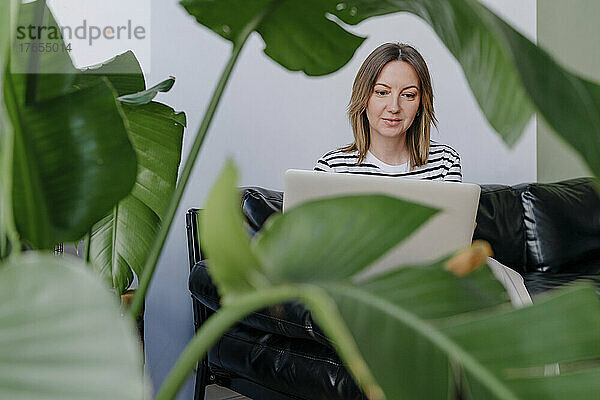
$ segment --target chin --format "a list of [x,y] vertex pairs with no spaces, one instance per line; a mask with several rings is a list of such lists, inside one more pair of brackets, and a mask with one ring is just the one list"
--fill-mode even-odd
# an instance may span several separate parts
[[379,136],[381,136],[387,138],[397,138],[402,137],[405,135],[406,131],[379,131]]

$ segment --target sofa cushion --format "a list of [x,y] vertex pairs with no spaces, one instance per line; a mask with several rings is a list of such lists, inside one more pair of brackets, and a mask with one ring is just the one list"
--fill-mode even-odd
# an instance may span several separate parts
[[[537,296],[549,290],[560,287],[567,286],[583,282],[594,285],[596,291],[600,296],[600,275],[596,274],[566,273],[533,272],[532,272],[524,275],[524,283],[531,296]],[[600,265],[595,266],[600,268]]]
[[524,272],[527,259],[526,254],[525,231],[523,223],[523,211],[520,193],[509,186],[499,185],[482,185],[478,211],[476,219],[477,224],[473,238],[488,241],[492,247],[495,259],[507,266],[520,273]]
[[523,185],[522,196],[526,234],[528,271],[559,273],[599,273],[600,259],[600,199],[592,179],[588,178],[581,178],[550,184],[531,184]]
[[208,360],[212,370],[216,367],[254,381],[271,389],[296,396],[300,399],[313,400],[353,400],[366,399],[359,389],[333,349],[308,340],[294,339],[260,331],[238,324],[224,334],[214,347],[209,351]]
[[296,339],[294,340],[254,330],[238,324],[226,333],[209,352],[208,359],[212,367],[222,368],[229,372],[233,372],[248,379],[257,381],[261,384],[274,390],[292,394],[302,399],[364,399],[364,397],[333,350],[308,341]]

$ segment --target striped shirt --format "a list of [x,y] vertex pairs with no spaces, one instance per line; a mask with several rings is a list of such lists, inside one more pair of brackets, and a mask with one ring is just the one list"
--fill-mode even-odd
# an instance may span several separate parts
[[327,153],[317,161],[314,170],[326,172],[344,173],[370,175],[401,177],[407,178],[431,180],[441,180],[455,182],[462,182],[462,176],[459,154],[451,147],[447,145],[431,141],[429,155],[427,163],[421,166],[410,170],[408,163],[400,165],[389,165],[376,158],[371,152],[367,152],[366,157],[360,165],[357,165],[358,157],[358,151],[348,152],[344,152],[339,149],[331,151]]

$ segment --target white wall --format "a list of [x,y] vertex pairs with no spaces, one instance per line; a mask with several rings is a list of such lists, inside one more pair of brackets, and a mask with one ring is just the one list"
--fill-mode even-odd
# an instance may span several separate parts
[[[353,140],[345,113],[354,76],[364,58],[379,44],[389,41],[399,41],[415,45],[422,53],[430,68],[436,98],[435,105],[440,124],[438,140],[452,145],[462,156],[464,181],[483,183],[514,183],[536,181],[535,120],[531,122],[521,140],[512,150],[507,148],[489,125],[479,110],[459,66],[428,26],[417,18],[406,13],[369,20],[351,29],[368,37],[351,62],[335,74],[326,77],[312,78],[285,70],[262,53],[263,43],[256,33],[247,42],[216,114],[164,250],[146,302],[146,349],[148,369],[155,384],[159,385],[192,334],[191,306],[187,286],[188,267],[184,221],[185,209],[202,206],[207,193],[227,157],[234,159],[241,173],[240,185],[255,185],[281,190],[283,186],[283,172],[289,168],[312,169],[315,161],[325,152]],[[150,83],[155,83],[170,75],[178,77],[172,92],[158,98],[188,114],[189,127],[186,132],[184,155],[188,152],[212,91],[231,50],[230,44],[198,24],[173,0],[152,0],[152,55]],[[536,0],[487,0],[487,4],[534,40],[536,31]],[[191,399],[191,381],[179,398]]]

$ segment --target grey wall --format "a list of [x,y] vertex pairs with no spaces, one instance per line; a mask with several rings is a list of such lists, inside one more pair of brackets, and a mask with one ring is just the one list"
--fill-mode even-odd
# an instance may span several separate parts
[[[568,2],[560,0],[544,0],[538,2],[537,11],[537,25],[538,43],[543,47],[561,64],[572,71],[588,79],[600,82],[600,47],[597,42],[600,37],[600,23],[596,20],[600,14],[600,0],[577,0]],[[537,130],[538,178],[539,182],[548,182],[583,176],[592,175],[579,156],[559,138],[555,135],[551,128],[540,118]]]

